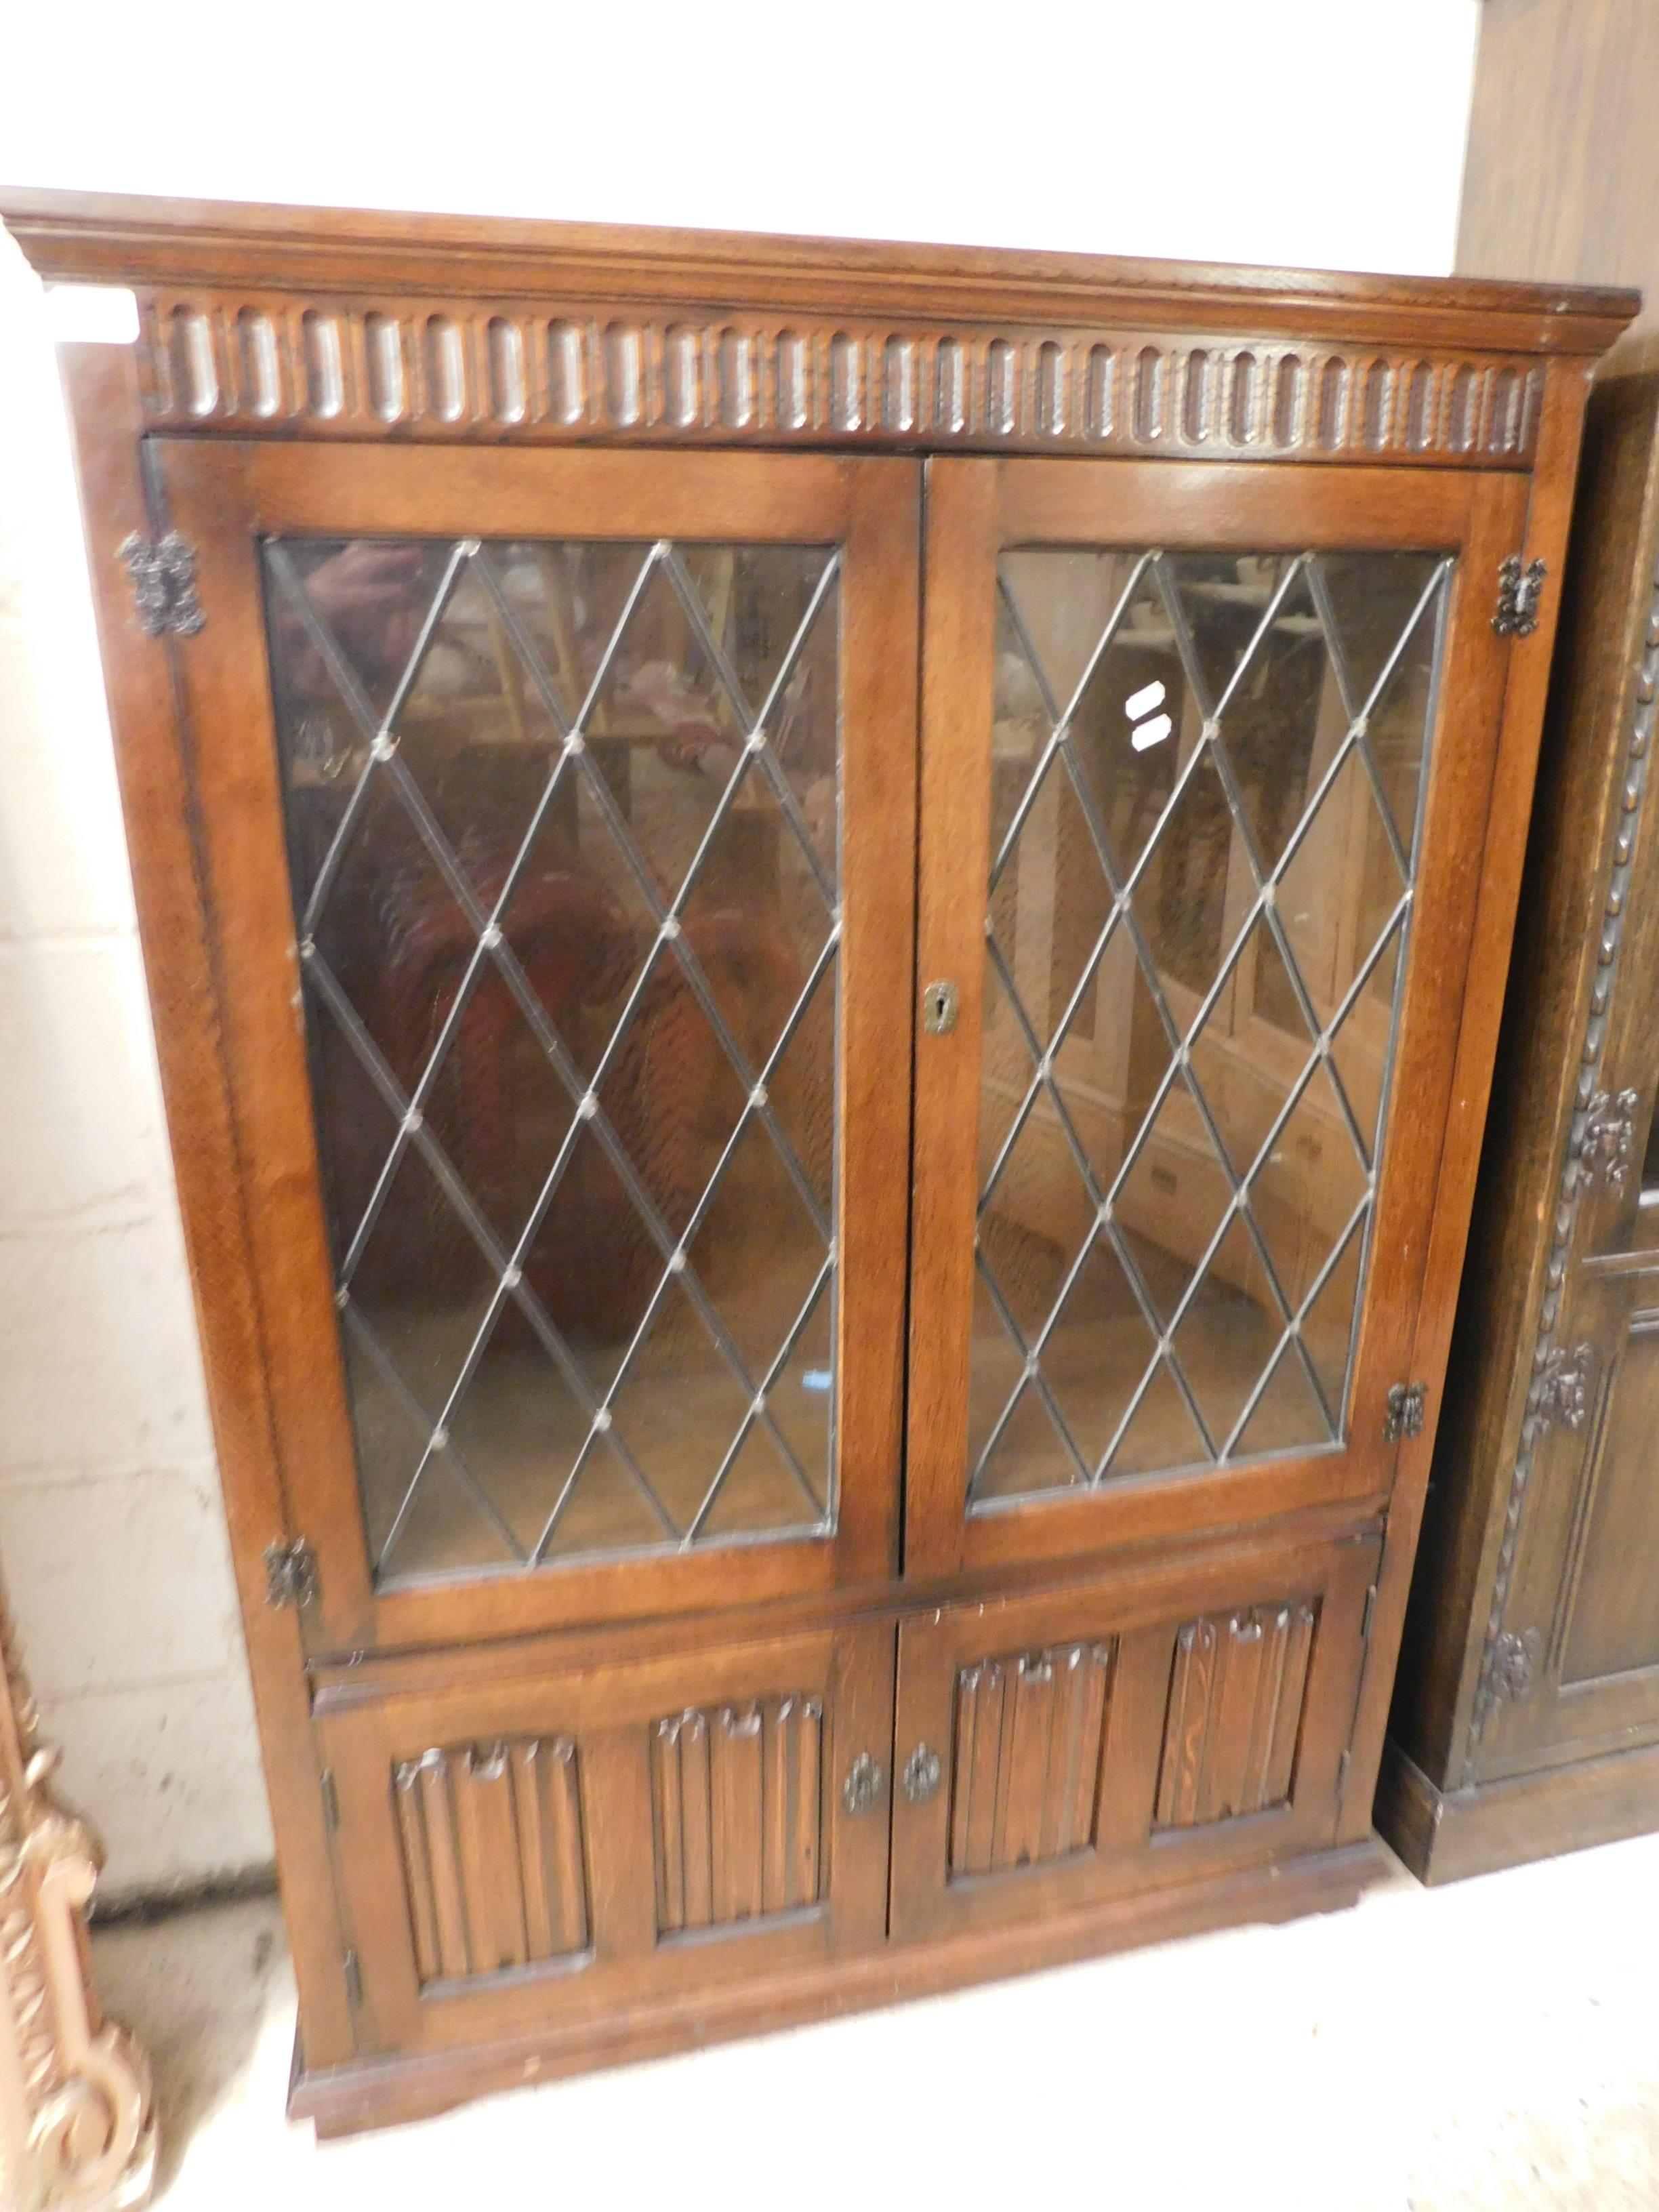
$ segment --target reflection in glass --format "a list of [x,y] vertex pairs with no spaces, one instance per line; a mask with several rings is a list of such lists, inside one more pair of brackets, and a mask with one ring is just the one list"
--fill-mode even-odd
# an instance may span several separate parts
[[981,1119],[978,1276],[970,1373],[969,1491],[973,1503],[1341,1442],[1405,939],[1449,561],[1429,553],[1238,555],[1023,548],[1005,553],[1000,569]]
[[264,554],[291,875],[301,948],[324,1188],[369,1547],[380,1572],[401,1576],[805,1532],[833,1527],[835,1079],[839,848],[837,562],[827,547],[271,540]]

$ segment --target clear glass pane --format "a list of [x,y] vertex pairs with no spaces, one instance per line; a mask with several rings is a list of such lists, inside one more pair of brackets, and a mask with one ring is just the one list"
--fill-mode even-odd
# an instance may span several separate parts
[[1340,1443],[1403,955],[1449,561],[1431,553],[1211,553],[1030,548],[1005,553],[1000,577],[980,1152],[979,1273],[970,1375],[969,1502]]
[[833,1528],[836,1006],[840,819],[838,605],[834,550],[812,547],[280,540],[264,548],[286,823],[306,990],[318,1133],[367,1528],[378,1570],[398,1577],[804,1533]]

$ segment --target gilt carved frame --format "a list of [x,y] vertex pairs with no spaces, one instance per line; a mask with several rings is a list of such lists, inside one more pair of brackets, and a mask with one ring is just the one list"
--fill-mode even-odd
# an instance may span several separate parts
[[20,1662],[9,1610],[0,1592],[0,1655],[6,1694],[0,1700],[0,2194],[8,2212],[124,2212],[147,2201],[153,2184],[156,2136],[148,2063],[124,2032],[103,2016],[91,1979],[86,1939],[86,1913],[102,1860],[91,1831],[58,1802],[50,1783],[59,1753],[40,1739],[35,1704]]

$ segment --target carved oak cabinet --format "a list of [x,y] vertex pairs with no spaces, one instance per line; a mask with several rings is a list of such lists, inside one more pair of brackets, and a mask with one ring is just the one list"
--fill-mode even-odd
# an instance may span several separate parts
[[1379,1825],[1425,1879],[1439,1881],[1659,1824],[1659,1596],[1653,1424],[1659,1407],[1659,853],[1653,830],[1650,752],[1659,673],[1659,344],[1646,336],[1620,346],[1593,389],[1513,979],[1504,1019],[1494,1115],[1481,1170],[1470,1264],[1466,1275],[1378,1807]]
[[302,2002],[294,2106],[332,2130],[424,2110],[476,2090],[1217,1923],[1351,1899],[1375,1863],[1370,1813],[1491,1071],[1588,365],[1630,313],[1630,295],[749,239],[15,195],[9,224],[46,276],[136,289],[139,343],[65,354],[143,926]]

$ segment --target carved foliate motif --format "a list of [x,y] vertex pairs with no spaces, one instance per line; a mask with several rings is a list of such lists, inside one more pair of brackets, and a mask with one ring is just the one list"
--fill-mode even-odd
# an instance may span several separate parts
[[1491,1696],[1493,1703],[1523,1703],[1529,1699],[1536,1686],[1537,1670],[1542,1650],[1541,1633],[1536,1627],[1522,1632],[1507,1632],[1498,1638],[1493,1651],[1491,1674]]
[[58,1753],[39,1741],[34,1704],[17,1656],[11,1624],[0,1595],[0,1647],[8,1694],[0,1705],[0,2194],[9,2212],[122,2212],[147,2200],[153,2183],[156,2138],[148,2065],[122,2031],[103,2017],[88,1974],[84,1917],[102,1859],[91,1832],[57,1802],[49,1783]]
[[1613,1192],[1623,1191],[1633,1150],[1634,1117],[1640,1103],[1638,1091],[1627,1088],[1614,1095],[1597,1090],[1586,1109],[1576,1149],[1581,1192],[1588,1193],[1600,1187]]
[[1589,1401],[1589,1378],[1594,1358],[1593,1346],[1583,1342],[1572,1350],[1553,1347],[1544,1358],[1534,1383],[1532,1400],[1533,1418],[1540,1428],[1548,1428],[1558,1419],[1571,1430],[1578,1430],[1586,1417]]

